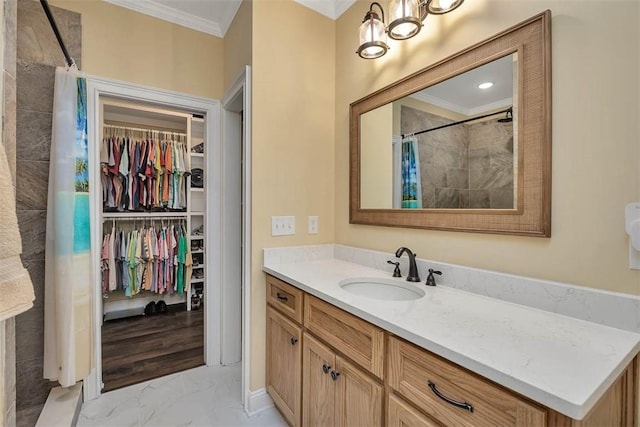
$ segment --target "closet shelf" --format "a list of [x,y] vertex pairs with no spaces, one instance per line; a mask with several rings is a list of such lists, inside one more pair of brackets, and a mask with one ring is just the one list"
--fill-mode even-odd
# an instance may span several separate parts
[[204,192],[204,188],[198,187],[190,187],[191,191],[196,192]]
[[193,254],[204,254],[204,250],[195,250],[190,252]]
[[183,219],[187,217],[187,212],[104,212],[102,216],[104,220],[111,219],[134,219],[157,218],[174,218]]
[[200,158],[204,158],[204,153],[192,153],[194,152],[190,153],[191,157]]
[[200,278],[198,279],[192,278],[191,281],[192,284],[199,283],[204,283],[204,278]]
[[202,235],[190,235],[190,240],[203,240],[204,238],[204,236]]

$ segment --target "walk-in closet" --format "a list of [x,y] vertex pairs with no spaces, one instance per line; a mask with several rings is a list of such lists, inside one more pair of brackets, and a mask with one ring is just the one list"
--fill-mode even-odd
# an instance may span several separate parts
[[103,392],[205,364],[204,306],[207,302],[206,254],[208,244],[206,236],[207,218],[205,183],[207,139],[205,133],[205,116],[196,112],[106,97],[99,100],[100,127],[98,176],[102,190],[100,220],[101,233],[99,289],[102,295],[102,372]]

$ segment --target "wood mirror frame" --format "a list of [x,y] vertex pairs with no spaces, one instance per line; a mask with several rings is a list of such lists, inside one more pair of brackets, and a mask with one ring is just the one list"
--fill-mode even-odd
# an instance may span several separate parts
[[[350,104],[350,223],[383,226],[549,237],[551,233],[551,14],[548,10],[487,39]],[[362,209],[360,201],[361,190],[360,137],[360,115],[496,59],[514,52],[518,53],[518,98],[517,124],[518,146],[517,171],[517,207],[513,209]]]

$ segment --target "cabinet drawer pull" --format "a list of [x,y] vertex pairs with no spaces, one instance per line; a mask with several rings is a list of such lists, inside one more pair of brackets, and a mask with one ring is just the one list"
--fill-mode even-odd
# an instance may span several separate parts
[[297,338],[293,337],[290,340],[291,345],[295,345],[299,340]]
[[322,369],[325,374],[327,374],[331,368],[331,366],[326,364],[323,364]]
[[278,292],[277,293],[276,295],[279,300],[284,301],[288,301],[288,297],[283,295]]
[[473,413],[473,405],[466,402],[461,402],[448,397],[442,394],[437,388],[436,384],[429,380],[428,379],[428,384],[432,391],[440,398],[450,404],[455,406],[466,410]]
[[331,371],[331,378],[335,381],[337,380],[339,375],[340,375],[340,373],[335,371]]

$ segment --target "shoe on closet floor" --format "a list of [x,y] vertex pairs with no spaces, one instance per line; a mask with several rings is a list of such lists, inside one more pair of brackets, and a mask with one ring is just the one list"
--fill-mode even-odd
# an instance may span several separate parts
[[156,303],[156,313],[159,313],[163,314],[167,313],[167,304],[162,300],[161,300]]
[[152,315],[156,313],[157,311],[156,303],[154,301],[150,301],[145,307],[144,312],[145,315]]

